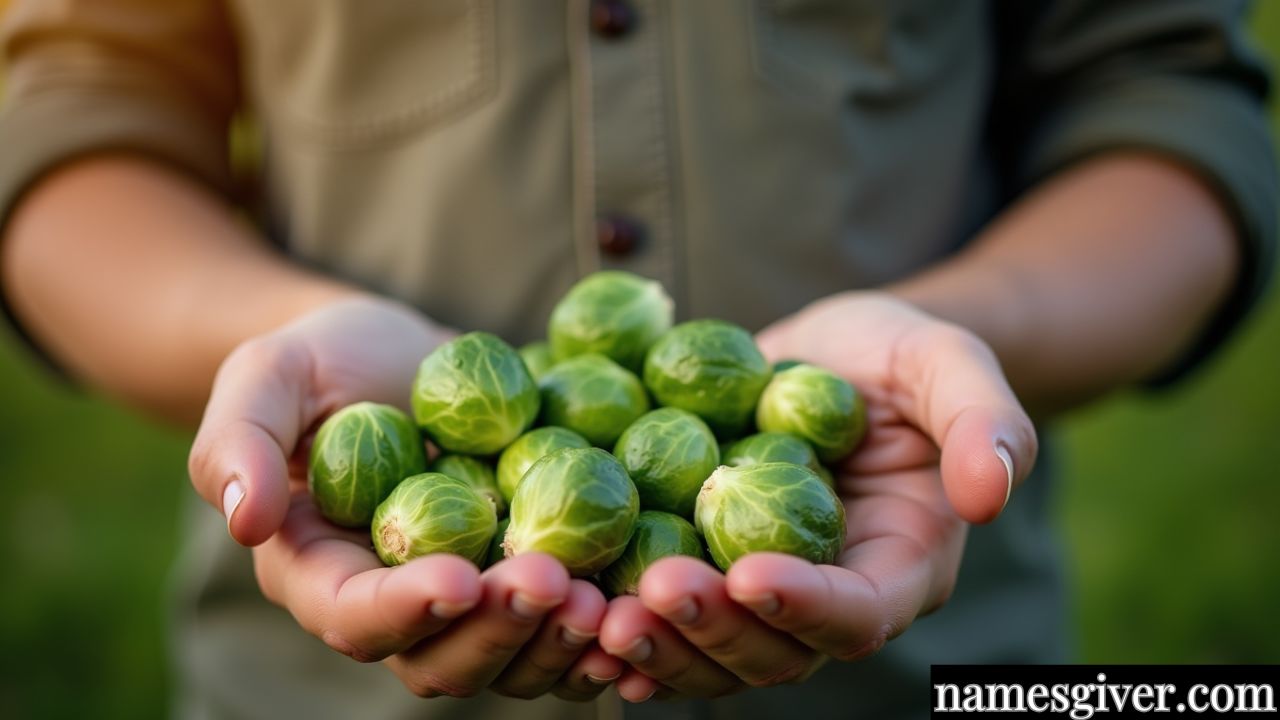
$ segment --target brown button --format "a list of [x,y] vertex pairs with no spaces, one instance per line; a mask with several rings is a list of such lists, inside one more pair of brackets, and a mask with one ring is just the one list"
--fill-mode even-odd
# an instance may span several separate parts
[[624,0],[592,0],[590,7],[590,24],[594,33],[603,38],[611,40],[621,38],[630,32],[635,25],[636,15],[630,4]]
[[622,216],[612,215],[601,218],[597,222],[597,241],[601,251],[610,256],[621,257],[631,254],[642,240],[643,230],[637,222]]

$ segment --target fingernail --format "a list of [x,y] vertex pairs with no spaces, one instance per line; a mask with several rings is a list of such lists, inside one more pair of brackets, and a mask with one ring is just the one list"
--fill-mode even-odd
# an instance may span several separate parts
[[567,626],[562,626],[560,634],[560,639],[563,645],[571,649],[579,649],[594,639],[595,635],[581,632]]
[[634,641],[618,655],[629,663],[642,663],[646,661],[652,656],[653,650],[653,645],[651,640],[647,636],[642,636]]
[[439,600],[435,600],[430,603],[429,612],[438,619],[447,620],[451,620],[461,616],[470,610],[476,605],[475,601],[466,601],[457,603]]
[[679,625],[689,625],[693,623],[697,620],[699,613],[699,609],[697,601],[691,597],[684,597],[680,601],[673,610],[666,615],[667,619],[673,623]]
[[995,445],[995,452],[1005,466],[1007,477],[1006,495],[1001,510],[1003,511],[1009,500],[1011,493],[1014,475],[1012,458],[1006,445],[1002,441],[998,441]]
[[647,695],[633,702],[636,704],[638,704],[646,702],[651,699],[652,699],[656,692],[656,687],[653,691],[652,689]]
[[613,682],[620,677],[620,673],[619,673],[607,678],[604,678],[588,674],[586,676],[587,681],[595,685],[604,686]]
[[531,621],[541,618],[550,608],[534,600],[520,592],[514,592],[509,601],[509,612],[519,620]]
[[244,498],[245,494],[242,482],[237,478],[233,478],[225,487],[222,499],[222,505],[228,528],[228,532],[230,532],[230,523],[235,512]]
[[778,597],[772,593],[755,596],[732,596],[735,601],[747,607],[757,614],[766,616],[775,615],[780,609],[780,602]]

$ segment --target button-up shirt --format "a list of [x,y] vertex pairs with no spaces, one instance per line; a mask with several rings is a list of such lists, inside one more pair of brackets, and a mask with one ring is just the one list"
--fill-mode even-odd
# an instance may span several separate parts
[[[578,276],[602,267],[627,269],[663,281],[684,317],[722,317],[755,329],[825,294],[897,280],[945,258],[1036,181],[1086,157],[1120,148],[1144,148],[1173,158],[1202,175],[1233,218],[1246,262],[1235,290],[1201,349],[1211,347],[1262,288],[1275,232],[1276,181],[1261,106],[1267,77],[1242,38],[1240,4],[1223,0],[570,0],[557,2],[478,0],[65,0],[18,3],[9,11],[4,42],[10,72],[0,124],[0,223],[39,175],[78,155],[109,149],[139,152],[186,171],[257,218],[268,237],[303,262],[402,299],[453,327],[494,331],[517,343],[542,336],[551,305]],[[1046,529],[1045,485],[1032,480],[996,525],[974,530],[954,601],[864,664],[830,665],[804,685],[745,693],[716,703],[656,710],[665,717],[840,717],[926,707],[928,663],[1062,659],[1065,610],[1054,541]],[[331,653],[258,596],[247,559],[210,512],[196,515],[194,539],[184,559],[189,590],[180,643],[188,707],[205,716],[333,717],[495,713],[608,714],[617,708],[565,706],[552,699],[495,710],[497,699],[419,703],[382,668],[358,665]]]

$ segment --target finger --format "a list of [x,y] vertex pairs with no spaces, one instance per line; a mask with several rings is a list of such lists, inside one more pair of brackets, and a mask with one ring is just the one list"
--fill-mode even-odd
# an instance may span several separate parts
[[448,629],[387,660],[388,665],[413,693],[423,697],[446,696],[469,697],[489,686],[534,635],[550,611],[564,603],[569,594],[570,582],[567,572],[559,562],[547,555],[532,553],[505,560],[482,574],[483,599],[472,612],[450,625]]
[[[964,549],[968,525],[955,516],[939,492],[936,471],[911,473],[898,473],[870,478],[856,478],[844,485],[868,494],[858,501],[846,504],[849,532],[845,545],[850,548],[841,559],[841,565],[864,573],[876,588],[901,587],[904,578],[916,578],[919,582],[910,595],[917,615],[930,613],[946,602],[954,588]],[[898,562],[891,553],[886,562],[871,563],[882,557],[870,551],[883,547],[900,548],[898,556],[912,562]]]
[[770,364],[786,359],[787,348],[791,346],[788,336],[794,324],[788,318],[768,326],[756,334],[755,339],[758,348]]
[[646,608],[662,617],[703,653],[751,686],[764,687],[795,681],[806,676],[817,662],[813,650],[760,620],[755,614],[732,600],[726,592],[725,579],[718,571],[702,561],[684,557],[669,557],[661,560],[646,570],[641,580],[639,596]]
[[622,661],[604,652],[597,643],[592,643],[563,676],[552,690],[553,694],[562,699],[580,702],[591,701],[621,676],[626,666]]
[[942,476],[948,499],[958,514],[971,523],[991,522],[1003,509],[1013,489],[1029,474],[1038,450],[1035,429],[1007,383],[995,355],[983,342],[966,330],[936,322],[903,338],[891,371],[896,387],[912,389],[898,396],[897,407],[911,421],[923,429],[942,450]]
[[[879,421],[872,418],[869,423],[870,431],[858,450],[841,463],[841,469],[846,473],[857,475],[867,475],[892,472],[915,468],[936,467],[940,460],[940,451],[933,441],[914,426],[899,420]],[[881,407],[869,410],[870,415],[877,409],[888,409]]]
[[481,593],[478,571],[467,561],[451,555],[425,556],[397,568],[384,568],[367,545],[365,534],[337,529],[323,520],[303,492],[295,495],[295,507],[277,535],[255,549],[255,568],[264,596],[289,610],[301,626],[343,654],[364,662],[377,660],[411,645],[437,630],[478,603]]
[[[646,608],[638,598],[624,595],[611,601],[600,631],[599,644],[606,652],[624,660],[642,674],[680,693],[694,697],[714,697],[725,694],[741,686],[741,682],[735,675],[712,660],[687,641],[664,620]],[[618,683],[619,692],[623,693],[625,673]],[[623,695],[634,701],[639,701],[639,694]]]
[[399,567],[370,570],[350,578],[339,590],[332,630],[338,636],[328,642],[332,646],[338,638],[358,654],[346,653],[362,661],[379,660],[410,647],[420,640],[439,631],[477,605],[482,594],[479,572],[475,566],[461,557],[443,553],[419,558]]
[[584,580],[572,580],[568,597],[543,623],[537,633],[495,681],[494,688],[499,694],[528,699],[538,697],[549,691],[596,637],[607,603],[597,587]]
[[628,667],[615,684],[620,697],[632,703],[642,703],[659,696],[671,697],[676,693],[660,683],[634,668]]
[[228,531],[237,542],[252,546],[264,542],[282,524],[289,504],[288,459],[299,436],[306,429],[303,417],[306,378],[311,376],[306,350],[280,340],[259,340],[243,343],[224,361],[216,376],[209,401],[189,457],[189,470],[193,484],[202,497],[227,517]]
[[928,565],[918,544],[900,535],[866,541],[852,550],[848,568],[828,565],[814,565],[796,557],[773,553],[761,553],[744,556],[731,567],[727,577],[728,593],[733,599],[756,612],[762,620],[820,652],[842,660],[856,660],[876,653],[887,641],[907,628],[925,605],[930,582]]

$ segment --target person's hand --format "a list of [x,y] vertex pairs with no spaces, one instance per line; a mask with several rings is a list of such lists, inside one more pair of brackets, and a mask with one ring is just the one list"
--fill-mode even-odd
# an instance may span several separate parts
[[423,356],[451,335],[400,305],[373,298],[354,298],[323,307],[274,332],[246,342],[229,355],[220,368],[190,456],[190,476],[199,494],[228,517],[228,530],[238,542],[253,547],[256,577],[266,598],[290,611],[300,625],[336,650],[362,662],[382,660],[415,694],[467,696],[489,687],[503,694],[529,698],[550,691],[571,699],[591,699],[621,672],[622,664],[593,645],[606,604],[598,588],[570,577],[552,557],[534,554],[503,561],[482,573],[463,558],[445,554],[424,557],[395,568],[382,568],[366,531],[344,530],[323,520],[308,494],[305,483],[308,445],[317,425],[332,412],[352,402],[367,400],[407,407],[412,378]]
[[786,554],[758,553],[740,558],[725,575],[702,561],[675,556],[656,563],[643,575],[638,597],[620,597],[611,602],[598,638],[605,651],[630,663],[616,686],[624,698],[634,701],[675,695],[716,696],[748,687],[801,681],[828,659],[855,660],[872,655],[920,616],[942,606],[954,587],[969,523],[987,523],[1002,511],[1013,488],[1029,473],[1038,451],[1034,428],[1007,384],[992,350],[969,332],[936,319],[885,293],[851,293],[824,299],[762,331],[757,340],[769,360],[798,359],[826,367],[855,384],[867,402],[870,427],[865,441],[837,472],[837,488],[845,503],[848,531],[846,546],[835,565],[814,565]]

